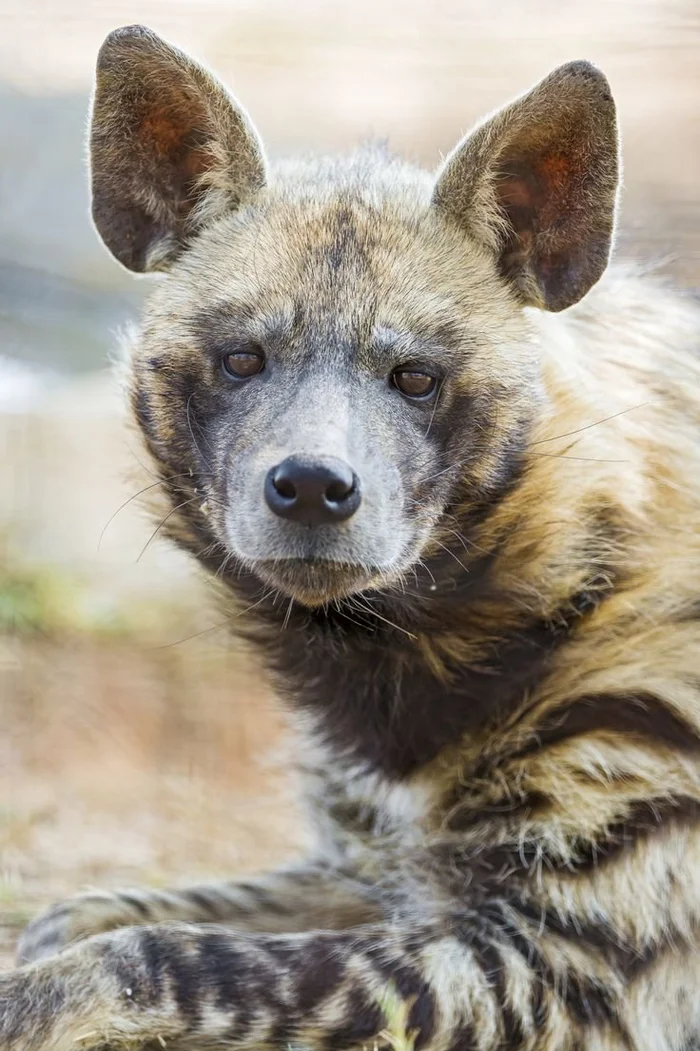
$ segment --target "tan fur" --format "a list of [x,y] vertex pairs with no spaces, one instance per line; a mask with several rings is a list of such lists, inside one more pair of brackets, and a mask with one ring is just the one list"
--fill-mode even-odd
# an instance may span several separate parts
[[[164,490],[165,529],[231,589],[244,625],[293,701],[299,692],[300,763],[319,836],[318,854],[305,866],[245,884],[83,896],[56,907],[29,927],[20,944],[21,968],[0,980],[1,1051],[72,1051],[76,1047],[208,1049],[300,1046],[333,1050],[386,1043],[386,990],[397,993],[416,1047],[440,1051],[690,1051],[700,1046],[700,529],[700,307],[653,278],[615,264],[597,285],[610,246],[618,159],[612,104],[603,76],[581,63],[561,69],[462,143],[434,179],[370,148],[347,160],[287,162],[265,171],[252,129],[243,149],[253,167],[237,181],[238,208],[207,223],[201,202],[193,214],[206,224],[190,244],[176,224],[162,233],[163,201],[138,234],[137,269],[170,232],[171,274],[151,298],[130,362],[132,403]],[[303,375],[311,337],[319,335],[319,365],[300,393],[293,440],[362,458],[362,399],[327,376],[335,347],[353,344],[353,388],[374,397],[366,378],[433,349],[447,375],[441,400],[418,428],[394,401],[379,422],[368,412],[369,482],[410,447],[423,496],[411,514],[380,498],[340,534],[343,552],[373,551],[360,587],[339,575],[314,586],[263,568],[265,546],[283,542],[264,517],[234,521],[215,471],[247,455],[255,466],[237,476],[236,501],[245,504],[247,478],[284,451],[285,415],[260,395],[233,440],[192,421],[183,377],[192,376],[197,399],[224,397],[200,340],[202,325],[224,326],[232,303],[250,346],[265,345],[273,321],[283,333],[284,365]],[[460,453],[457,475],[443,491],[431,466],[430,428],[446,442],[485,403],[489,410]],[[208,84],[184,57],[165,51],[171,75]],[[214,174],[196,187],[220,185],[229,147],[224,138],[213,152]],[[165,45],[138,32],[139,64],[154,46],[160,71]],[[95,113],[124,105],[121,88],[99,99]],[[125,188],[117,182],[98,191],[97,213]],[[114,252],[123,255],[120,228],[99,227]],[[378,681],[377,706],[388,703],[388,729],[367,701]],[[350,702],[360,706],[357,722],[343,721]],[[116,62],[122,37],[106,48]]]

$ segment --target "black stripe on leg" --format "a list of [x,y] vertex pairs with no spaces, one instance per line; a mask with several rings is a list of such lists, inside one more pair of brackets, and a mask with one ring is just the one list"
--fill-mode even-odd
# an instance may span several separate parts
[[509,1001],[505,971],[505,964],[502,956],[492,941],[477,934],[472,941],[472,948],[479,964],[493,990],[502,1026],[504,1044],[508,1051],[516,1051],[525,1042],[525,1034],[521,1020],[513,1009]]
[[[221,915],[222,911],[226,913],[228,902],[222,902],[218,896],[216,891],[212,891],[211,896],[207,891],[202,888],[188,888],[180,892],[183,898],[197,908],[203,917],[210,920],[217,920]],[[237,902],[235,910],[244,913],[248,911],[244,906],[240,909]]]
[[451,1040],[446,1051],[477,1051],[480,1046],[474,1026],[470,1023],[463,1023],[453,1032]]
[[575,851],[573,863],[576,871],[585,871],[610,862],[642,840],[647,839],[665,827],[693,826],[700,820],[700,801],[689,797],[676,796],[668,798],[641,800],[631,806],[624,818],[609,826],[597,839],[581,843]]
[[434,995],[418,970],[405,961],[384,958],[377,952],[368,952],[373,968],[387,982],[387,989],[393,987],[403,1001],[411,1004],[407,1021],[408,1032],[416,1031],[415,1048],[420,1049],[428,1043],[434,1034],[436,1015],[436,1008]]
[[123,902],[145,919],[150,915],[150,910],[148,905],[134,894],[127,892],[119,892],[117,899]]
[[150,928],[139,931],[137,945],[141,958],[134,963],[126,952],[122,955],[119,951],[113,952],[107,944],[104,958],[105,964],[121,981],[125,989],[130,988],[134,1002],[148,1006],[155,1006],[160,1003],[164,994],[167,958],[162,941]]
[[[583,1027],[608,1027],[616,1032],[623,1046],[631,1046],[629,1033],[619,1011],[620,1003],[608,985],[593,975],[584,974],[570,966],[565,972],[555,972],[535,945],[533,939],[516,927],[507,914],[504,902],[493,902],[480,911],[493,925],[495,936],[514,948],[528,963],[537,979],[536,985],[540,985],[539,990],[533,989],[533,1018],[538,1029],[544,1023],[546,1016],[545,992],[559,1000],[575,1021]],[[529,917],[538,929],[548,930],[545,917],[534,907],[529,910]],[[585,933],[583,929],[579,933],[578,944],[586,947]],[[518,903],[510,902],[510,906],[520,911],[521,907]]]
[[[200,937],[198,945],[198,962],[208,991],[213,994],[216,1007],[225,1012],[232,1012],[234,1016],[230,1033],[231,1040],[242,1041],[246,1039],[254,1023],[256,1007],[261,1002],[266,1004],[266,993],[272,993],[272,981],[268,968],[262,967],[244,951],[232,945],[230,935],[224,931],[211,930]],[[262,992],[262,1001],[258,999]]]
[[345,962],[336,948],[325,939],[310,941],[302,950],[294,964],[294,969],[299,978],[295,988],[295,1007],[302,1018],[310,1013],[324,1000],[334,993],[341,984],[346,970]]
[[168,968],[171,978],[171,985],[179,1013],[185,1020],[190,1030],[196,1030],[201,1022],[203,983],[197,959],[193,958],[176,943],[174,942],[168,964]]
[[196,1030],[201,1020],[202,995],[204,983],[204,978],[197,955],[190,955],[190,942],[184,943],[166,929],[146,929],[139,932],[138,943],[151,985],[154,1005],[161,999],[166,985],[172,992],[179,1012],[190,1030]]
[[596,923],[585,922],[576,917],[565,917],[555,910],[542,908],[530,902],[515,899],[510,902],[511,908],[537,929],[542,928],[555,935],[575,944],[588,946],[610,965],[623,978],[629,981],[636,979],[657,961],[666,952],[676,954],[683,949],[692,948],[687,933],[673,928],[666,929],[662,940],[649,942],[640,947],[630,945],[610,923],[600,920]]
[[[555,986],[555,977],[552,969],[533,940],[526,937],[505,915],[502,903],[494,902],[479,909],[478,926],[475,926],[474,917],[469,916],[457,921],[454,926],[455,937],[471,948],[477,961],[488,976],[491,969],[497,970],[492,953],[482,957],[483,946],[487,938],[496,944],[499,940],[511,947],[524,959],[532,973],[530,1013],[536,1030],[545,1025],[549,1012],[548,998]],[[504,1027],[509,1023],[504,1018]],[[499,963],[503,964],[499,953]]]
[[345,1016],[347,1020],[344,1024],[326,1033],[323,1045],[324,1051],[343,1051],[350,1048],[356,1048],[367,1042],[372,1042],[385,1027],[385,1020],[380,1005],[369,1000],[367,993],[359,989],[351,989],[345,1005]]
[[[258,884],[250,882],[241,882],[237,884],[237,889],[251,898],[255,905],[262,910],[279,915],[288,915],[289,909],[284,903],[280,902],[272,892]],[[248,911],[253,911],[249,905]]]

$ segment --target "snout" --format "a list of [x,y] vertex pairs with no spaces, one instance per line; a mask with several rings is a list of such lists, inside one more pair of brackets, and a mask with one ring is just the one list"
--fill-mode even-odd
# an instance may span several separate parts
[[252,444],[243,455],[232,459],[225,504],[225,542],[235,556],[265,584],[311,608],[370,589],[402,565],[402,559],[413,539],[412,523],[406,515],[399,471],[392,461],[374,448],[369,455],[362,447],[347,452],[342,441],[333,442],[333,434],[318,436],[314,442],[275,433],[270,444]]
[[346,521],[355,514],[361,503],[362,497],[359,479],[350,466],[342,460],[332,457],[306,457],[293,454],[268,471],[265,479],[264,492],[266,504],[275,515],[302,525],[313,526],[327,525]]

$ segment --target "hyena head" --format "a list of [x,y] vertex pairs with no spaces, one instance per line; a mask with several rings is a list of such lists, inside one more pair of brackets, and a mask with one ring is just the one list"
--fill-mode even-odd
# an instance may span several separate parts
[[244,110],[208,72],[145,28],[131,26],[110,34],[99,54],[91,133],[93,216],[104,243],[132,271],[169,271],[151,298],[131,363],[134,410],[172,501],[172,532],[194,550],[213,552],[309,606],[396,582],[426,554],[438,523],[458,508],[461,517],[491,500],[519,468],[540,400],[537,352],[524,306],[559,311],[581,299],[608,263],[619,168],[614,106],[605,77],[585,61],[565,65],[465,137],[433,177],[370,147],[347,159],[304,160],[269,167],[260,141]]

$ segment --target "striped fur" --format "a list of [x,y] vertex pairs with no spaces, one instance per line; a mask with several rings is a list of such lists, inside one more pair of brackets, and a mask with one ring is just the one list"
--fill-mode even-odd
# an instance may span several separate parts
[[[530,307],[558,308],[600,269],[602,245],[573,276],[560,283],[534,249],[513,239],[498,266],[499,223],[523,224],[515,209],[493,212],[493,163],[465,206],[458,192],[484,152],[521,125],[519,103],[481,130],[447,162],[437,195],[433,179],[377,152],[265,170],[257,143],[245,152],[253,186],[247,198],[239,168],[219,169],[213,198],[210,178],[188,228],[163,241],[166,212],[131,227],[141,267],[153,242],[182,257],[151,301],[132,353],[130,379],[135,416],[162,482],[167,533],[217,576],[242,615],[237,621],[296,717],[308,804],[318,829],[318,851],[308,864],[250,882],[170,891],[95,893],[58,905],[27,928],[20,945],[21,968],[0,979],[1,1051],[67,1051],[74,1048],[324,1048],[397,1045],[388,993],[405,1006],[404,1025],[415,1047],[433,1051],[690,1051],[700,1043],[700,569],[700,308],[648,276],[615,264],[579,305],[559,315]],[[212,420],[228,416],[206,366],[207,344],[234,318],[238,330],[283,307],[286,296],[294,305],[288,352],[304,370],[297,330],[340,343],[382,319],[440,342],[448,362],[445,396],[420,426],[377,419],[376,459],[411,448],[420,540],[407,563],[375,574],[359,591],[341,580],[325,602],[297,596],[287,577],[275,586],[227,545],[227,498],[219,473],[232,452]],[[261,416],[240,422],[245,448],[283,427],[277,408],[262,401]],[[191,61],[159,49],[159,65]],[[603,199],[615,163],[594,184]],[[603,213],[591,225],[604,237]],[[326,379],[325,397],[340,398]]]

